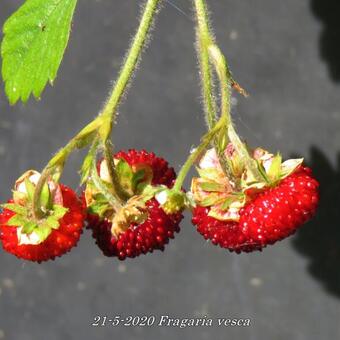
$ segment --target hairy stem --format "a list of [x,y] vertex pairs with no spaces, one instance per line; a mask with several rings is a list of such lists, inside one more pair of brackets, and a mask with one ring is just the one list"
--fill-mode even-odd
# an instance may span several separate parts
[[[44,216],[44,214],[41,208],[40,199],[40,194],[42,190],[44,185],[47,181],[50,175],[50,170],[48,169],[44,169],[46,170],[42,172],[41,177],[40,177],[35,189],[32,204],[32,209],[33,215],[36,220],[38,220]],[[39,195],[36,194],[38,191]]]
[[[104,107],[96,118],[85,127],[62,148],[57,153],[48,163],[43,171],[36,188],[34,195],[34,205],[33,212],[36,217],[41,217],[43,213],[40,206],[40,201],[41,191],[50,174],[57,168],[63,169],[65,163],[70,154],[76,149],[81,149],[91,144],[98,135],[105,145],[111,133],[113,122],[115,121],[117,109],[129,83],[136,68],[152,25],[153,20],[156,14],[158,6],[161,0],[147,0],[140,22],[139,26],[120,72],[118,78],[113,87]],[[120,188],[116,188],[118,193]]]
[[200,156],[206,149],[210,144],[213,139],[220,130],[224,128],[225,124],[224,117],[220,117],[222,118],[215,124],[215,126],[204,135],[201,140],[201,144],[192,152],[182,167],[179,173],[173,188],[175,190],[181,190],[182,186],[187,175],[191,168]]
[[139,60],[149,32],[151,28],[160,0],[148,0],[143,13],[138,29],[126,58],[125,62],[120,72],[119,76],[101,113],[102,115],[111,117],[111,122],[115,120],[116,110],[119,104],[129,82],[134,72]]
[[[194,0],[197,21],[196,30],[198,55],[200,63],[200,70],[203,96],[204,100],[205,116],[209,129],[212,129],[217,120],[216,105],[214,94],[214,88],[210,57],[210,46],[216,46],[215,39],[209,25],[209,18],[207,6],[204,0]],[[233,174],[231,167],[228,160],[225,155],[225,149],[228,142],[228,137],[226,129],[221,131],[213,140],[213,144],[218,154],[222,168],[227,177],[232,178]],[[230,97],[221,94],[221,114],[225,115],[226,126],[228,125],[230,120],[227,114],[230,106]],[[221,91],[225,91],[228,87],[221,87]]]
[[127,200],[129,197],[124,190],[121,185],[117,176],[113,159],[113,152],[112,147],[110,141],[107,141],[104,146],[104,156],[107,166],[111,182],[113,185],[113,194],[123,202]]
[[215,124],[217,119],[216,116],[216,106],[213,93],[213,88],[211,68],[210,66],[208,50],[208,46],[212,44],[214,40],[210,33],[209,22],[206,6],[204,2],[199,0],[195,0],[196,14],[197,21],[196,30],[196,40],[201,77],[202,90],[204,101],[205,110],[206,116],[206,121],[210,130]]
[[240,156],[242,161],[250,172],[251,172],[253,177],[257,180],[261,180],[262,178],[261,174],[257,167],[257,165],[253,158],[249,154],[248,149],[237,134],[233,125],[230,113],[231,109],[230,101],[231,95],[231,89],[233,82],[227,64],[226,60],[224,56],[220,50],[216,45],[209,46],[209,54],[213,64],[214,65],[220,82],[221,102],[221,111],[222,117],[225,117],[224,121],[226,122],[227,134],[231,142],[236,150]]
[[[209,100],[214,100],[213,95],[213,84],[212,82],[210,64],[213,66],[219,80],[220,95],[221,101],[221,117],[225,121],[225,126],[217,136],[214,141],[214,145],[219,157],[221,165],[224,171],[229,178],[234,177],[230,161],[225,155],[225,148],[228,142],[231,142],[241,157],[244,164],[256,179],[261,179],[261,175],[257,167],[255,162],[250,155],[245,145],[240,139],[235,130],[231,117],[231,89],[236,83],[233,79],[225,57],[217,45],[210,29],[207,6],[205,0],[194,0],[197,19],[197,26],[201,69],[204,96],[206,109],[211,105]],[[210,121],[210,114],[208,110],[207,116],[207,120]]]

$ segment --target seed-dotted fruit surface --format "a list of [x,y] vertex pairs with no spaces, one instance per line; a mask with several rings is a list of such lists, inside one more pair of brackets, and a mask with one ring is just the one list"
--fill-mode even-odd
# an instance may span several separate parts
[[273,244],[278,241],[283,239],[294,233],[297,229],[314,216],[318,205],[319,197],[318,188],[319,184],[313,177],[310,169],[302,166],[293,173],[284,179],[275,187],[267,190],[259,194],[240,211],[240,217],[239,222],[230,222],[220,221],[207,215],[210,209],[198,206],[194,209],[193,214],[192,222],[197,226],[197,230],[207,239],[211,240],[213,244],[217,244],[232,251],[241,252],[241,251],[248,252],[256,250],[260,250],[269,244]]
[[38,262],[53,260],[57,257],[61,256],[69,251],[77,245],[84,225],[85,213],[83,206],[74,191],[66,186],[60,185],[63,201],[63,206],[69,209],[59,222],[59,228],[53,230],[46,240],[39,244],[18,244],[17,227],[7,225],[8,220],[16,214],[8,209],[3,209],[0,215],[0,237],[2,244],[4,250],[22,259]]
[[[107,219],[101,220],[98,215],[88,214],[88,224],[92,231],[97,244],[102,251],[107,256],[115,256],[122,260],[128,257],[133,258],[141,254],[145,254],[157,249],[164,250],[165,245],[173,238],[175,233],[180,232],[179,224],[183,217],[182,213],[166,214],[160,206],[156,199],[152,198],[146,202],[145,207],[147,216],[146,220],[139,224],[131,223],[127,230],[121,233],[117,236],[112,234],[111,230],[112,226],[112,222]],[[130,150],[127,152],[121,151],[114,155],[115,160],[123,159],[132,167],[138,169],[149,168],[152,172],[151,185],[164,185],[170,188],[174,183],[176,176],[174,169],[170,167],[166,161],[152,153],[145,151]]]

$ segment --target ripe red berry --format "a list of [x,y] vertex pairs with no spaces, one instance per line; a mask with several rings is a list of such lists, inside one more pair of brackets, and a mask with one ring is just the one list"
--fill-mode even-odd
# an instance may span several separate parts
[[116,237],[112,235],[111,231],[112,223],[107,219],[100,221],[96,215],[90,215],[88,220],[97,244],[105,256],[117,256],[120,260],[124,260],[127,256],[133,258],[141,254],[145,254],[154,250],[164,250],[165,245],[169,242],[169,240],[174,238],[175,233],[180,232],[179,224],[182,218],[180,213],[169,215],[166,214],[154,198],[146,203],[148,216],[146,221],[141,224],[131,224],[129,228],[123,233]]
[[[146,217],[142,222],[131,222],[126,229],[115,235],[112,231],[112,219],[108,218],[101,218],[96,214],[88,213],[88,224],[92,231],[97,244],[102,251],[107,256],[114,256],[122,260],[128,257],[133,258],[141,254],[145,254],[157,249],[162,251],[170,239],[174,238],[174,234],[180,230],[179,223],[183,217],[181,212],[170,214],[166,214],[155,198],[151,198],[144,205],[144,213]],[[173,168],[169,167],[167,161],[143,150],[142,151],[130,150],[127,152],[121,151],[114,155],[115,162],[124,159],[134,172],[143,169],[148,175],[151,186],[162,185],[170,188],[173,184],[176,176]],[[130,198],[139,197],[132,194]]]
[[292,234],[301,226],[315,215],[319,200],[318,183],[312,176],[311,168],[301,167],[292,174],[283,180],[279,185],[260,194],[242,210],[239,224],[242,231],[245,234],[263,247],[268,244],[272,244],[279,240],[281,240]]
[[[75,247],[80,237],[84,224],[85,212],[79,199],[73,190],[63,185],[60,185],[61,193],[62,195],[63,207],[69,209],[59,221],[59,227],[52,230],[48,237],[42,242],[38,244],[19,244],[18,235],[18,227],[14,226],[8,225],[8,221],[16,214],[12,211],[4,208],[0,214],[0,238],[4,250],[22,259],[38,262],[53,260],[57,257],[67,253],[71,248]],[[11,199],[9,203],[14,202]]]
[[309,168],[301,166],[287,177],[282,180],[277,186],[265,190],[257,195],[240,210],[239,215],[239,221],[234,222],[230,221],[222,221],[212,217],[208,216],[210,208],[198,206],[194,209],[193,214],[192,222],[197,226],[197,230],[207,239],[211,240],[213,244],[217,244],[222,247],[238,253],[242,251],[247,252],[256,250],[260,250],[268,245],[283,239],[292,234],[303,224],[313,217],[316,211],[319,199],[318,187],[318,183],[313,177]]

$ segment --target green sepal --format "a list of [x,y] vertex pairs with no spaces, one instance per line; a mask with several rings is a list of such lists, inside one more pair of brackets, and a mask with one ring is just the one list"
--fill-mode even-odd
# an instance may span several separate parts
[[228,210],[233,203],[237,201],[243,201],[245,199],[245,195],[242,193],[238,194],[233,194],[225,199],[225,200],[222,204],[220,208],[223,212],[224,211]]
[[269,181],[270,181],[268,177],[265,169],[261,162],[257,160],[255,160],[256,164],[257,164],[257,168],[259,171],[265,182],[269,183]]
[[22,227],[29,222],[28,218],[25,216],[18,214],[16,214],[8,220],[7,225],[11,226]]
[[139,170],[135,173],[133,175],[132,182],[132,186],[133,192],[137,192],[138,194],[138,189],[143,189],[143,184],[145,185],[149,184],[147,183],[140,182],[144,179],[145,175],[145,170],[141,169],[142,170]]
[[7,209],[17,214],[22,215],[27,215],[28,211],[29,210],[25,207],[21,205],[13,203],[9,203],[5,204],[1,204],[0,207]]
[[280,180],[281,174],[282,157],[280,153],[277,154],[277,155],[273,157],[271,164],[268,170],[267,175],[272,183],[274,184],[278,181]]
[[129,195],[133,195],[133,180],[134,174],[132,168],[124,159],[120,159],[116,165],[115,168],[116,173],[120,184],[124,191],[128,193]]
[[38,226],[36,222],[32,221],[27,221],[26,223],[22,224],[22,228],[21,232],[27,234],[29,234],[33,232]]
[[200,204],[201,205],[205,207],[207,207],[211,206],[216,205],[224,201],[225,199],[225,197],[220,198],[222,197],[221,196],[217,194],[212,194],[208,196],[201,201]]
[[124,191],[130,196],[137,194],[141,194],[144,190],[146,186],[150,185],[151,181],[151,177],[145,180],[146,171],[144,169],[140,169],[134,172],[131,166],[123,159],[119,159],[119,160],[115,167],[115,171],[119,182]]
[[39,227],[40,228],[35,228],[34,231],[39,237],[40,242],[44,242],[48,237],[51,234],[52,230],[50,227],[45,224]]
[[218,179],[219,174],[217,170],[214,168],[210,168],[204,169],[197,167],[196,166],[197,173],[198,171],[199,177],[200,177],[204,179],[211,180],[216,180],[217,177]]
[[153,186],[149,184],[150,185],[146,185],[141,193],[142,198],[143,202],[146,202],[154,197],[155,197],[156,194],[164,190],[168,189],[166,186],[162,185],[157,186]]
[[27,193],[28,200],[29,202],[33,202],[34,194],[35,190],[35,186],[27,177],[25,180],[25,185]]
[[102,218],[108,211],[112,210],[112,208],[108,201],[104,195],[100,193],[98,193],[94,195],[93,199],[93,203],[88,206],[88,212],[92,214],[95,214]]
[[203,183],[199,183],[199,185],[203,191],[212,192],[225,192],[225,187],[223,185],[216,182],[201,182]]
[[46,210],[47,210],[51,207],[52,203],[52,199],[51,194],[49,187],[47,183],[44,183],[43,187],[41,191],[40,201],[41,207],[42,207]]
[[[186,194],[182,191],[181,191],[174,189],[166,189],[159,192],[159,196],[156,196],[156,200],[160,203],[163,210],[168,214],[173,214],[182,211],[187,205],[187,199]],[[163,197],[160,196],[163,195]]]
[[44,222],[43,224],[44,228],[46,226],[52,229],[56,229],[55,230],[59,228],[60,226],[60,222],[59,224],[58,218],[57,220],[54,216],[50,216],[52,217],[48,217]]
[[51,213],[50,217],[52,217],[58,220],[64,217],[64,216],[69,210],[69,209],[63,206],[59,205],[53,205],[52,215]]
[[13,204],[6,204],[5,207],[12,211],[16,210],[16,214],[6,223],[11,226],[22,227],[21,232],[25,234],[30,234],[34,232],[39,235],[40,242],[43,242],[48,236],[53,229],[58,229],[60,225],[60,219],[65,215],[68,210],[69,209],[59,205],[54,205],[52,210],[50,212],[50,216],[44,219],[37,221],[32,220],[29,216],[29,211],[27,208]]

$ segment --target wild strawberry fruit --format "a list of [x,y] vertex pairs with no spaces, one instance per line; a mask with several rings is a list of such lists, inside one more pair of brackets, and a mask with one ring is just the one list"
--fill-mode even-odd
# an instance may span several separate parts
[[76,245],[80,237],[84,225],[85,213],[81,203],[73,190],[64,185],[57,184],[51,180],[43,187],[40,201],[41,205],[42,215],[38,218],[34,216],[32,203],[35,187],[40,177],[38,172],[32,170],[27,172],[21,177],[16,182],[13,194],[13,199],[9,200],[7,204],[3,204],[0,215],[0,238],[4,250],[20,258],[31,261],[40,262],[49,260],[53,260],[57,257],[63,255]]
[[303,159],[290,160],[282,162],[280,154],[275,156],[262,149],[256,149],[253,153],[254,164],[260,170],[261,176],[255,178],[248,168],[241,165],[239,157],[235,154],[235,150],[229,145],[226,151],[233,173],[237,175],[232,179],[228,178],[223,171],[214,149],[209,150],[201,160],[198,170],[200,177],[192,180],[192,193],[197,205],[193,212],[192,222],[205,239],[210,239],[212,243],[236,252],[250,252],[256,250],[260,250],[268,245],[283,239],[292,234],[303,224],[313,217],[316,211],[319,199],[318,183],[313,177],[310,169],[302,165]]
[[[88,224],[99,247],[106,256],[115,256],[122,260],[128,257],[132,258],[156,250],[163,250],[169,239],[174,238],[174,234],[180,230],[179,223],[183,217],[180,209],[163,209],[162,202],[159,203],[155,197],[158,192],[166,190],[172,186],[176,177],[175,173],[165,160],[145,151],[130,150],[118,152],[113,158],[116,181],[114,186],[110,173],[109,166],[105,160],[100,161],[98,167],[98,178],[92,175],[92,180],[88,181],[84,196],[88,210]],[[116,201],[112,202],[105,191],[113,193]]]

